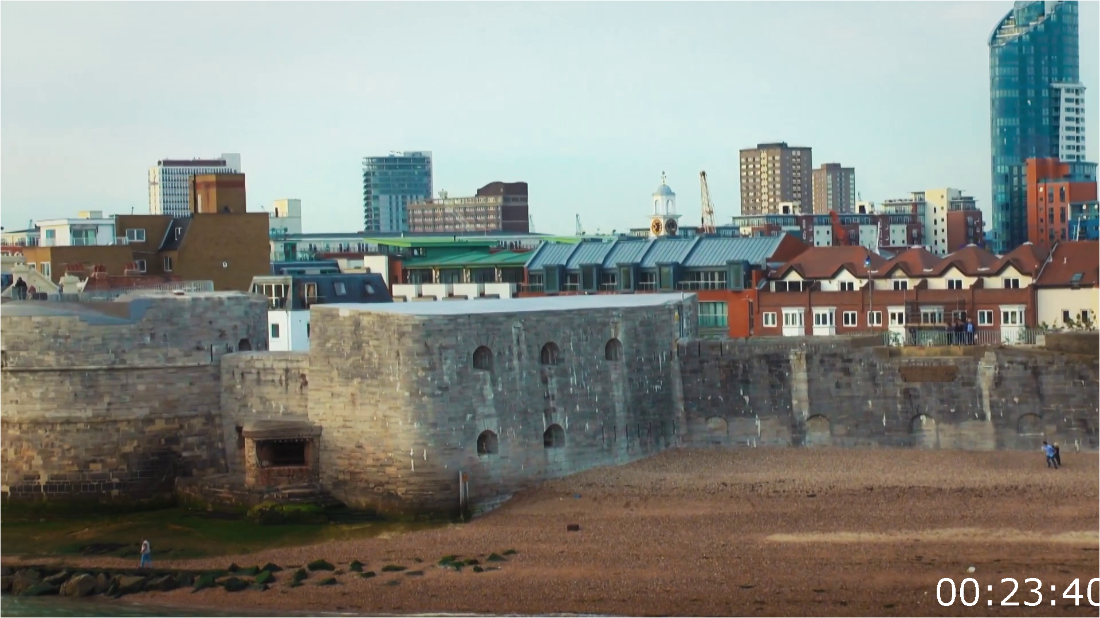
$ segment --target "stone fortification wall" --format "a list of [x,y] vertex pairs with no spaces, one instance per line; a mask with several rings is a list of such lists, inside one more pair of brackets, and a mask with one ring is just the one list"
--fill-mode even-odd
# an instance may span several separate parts
[[872,348],[842,339],[798,338],[679,343],[683,390],[683,411],[688,431],[684,442],[689,445],[757,446],[786,445],[884,446],[981,450],[1006,449],[1037,449],[1044,439],[1060,443],[1066,449],[1097,450],[1098,409],[1097,405],[1098,371],[1096,358],[1073,357],[1040,350],[1005,348]]
[[[679,428],[674,417],[673,344],[681,329],[677,304],[649,306],[425,316],[324,307],[313,308],[309,379],[309,419],[324,427],[321,451],[322,482],[335,496],[351,505],[394,513],[455,513],[459,506],[459,472],[468,473],[470,508],[484,507],[533,482],[601,465],[627,462],[674,444]],[[542,349],[549,344],[556,352],[545,358]],[[509,300],[512,304],[554,301]],[[694,295],[685,302],[694,310]]]
[[199,293],[195,294],[124,297],[112,303],[5,302],[0,317],[2,369],[2,399],[0,403],[2,488],[5,498],[13,500],[48,498],[144,499],[170,493],[175,476],[223,472],[225,467],[220,418],[221,389],[219,364],[222,356],[242,346],[266,348],[266,305],[261,297],[236,293]]
[[309,354],[302,352],[242,352],[223,356],[221,363],[221,389],[222,433],[225,437],[226,462],[230,473],[244,473],[244,442],[241,432],[247,422],[263,420],[308,420],[308,376]]

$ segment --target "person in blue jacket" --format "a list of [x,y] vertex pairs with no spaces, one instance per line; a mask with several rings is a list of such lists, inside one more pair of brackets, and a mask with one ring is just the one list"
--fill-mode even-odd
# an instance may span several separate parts
[[1047,463],[1048,467],[1058,468],[1058,464],[1055,458],[1055,449],[1045,441],[1043,443],[1043,450],[1047,458]]

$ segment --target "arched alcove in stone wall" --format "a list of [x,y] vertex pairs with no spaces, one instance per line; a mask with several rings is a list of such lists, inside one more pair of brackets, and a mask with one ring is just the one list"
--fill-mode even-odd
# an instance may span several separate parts
[[827,446],[832,444],[832,437],[831,424],[828,418],[823,415],[814,415],[805,420],[805,429],[804,446]]

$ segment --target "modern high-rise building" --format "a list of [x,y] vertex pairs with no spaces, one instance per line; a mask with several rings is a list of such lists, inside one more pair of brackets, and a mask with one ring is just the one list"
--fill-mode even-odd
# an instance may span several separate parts
[[150,214],[163,214],[175,217],[188,217],[191,213],[189,202],[192,177],[196,175],[223,174],[241,174],[241,154],[223,154],[217,159],[165,159],[158,161],[156,166],[151,167],[148,172],[149,204]]
[[395,232],[408,231],[408,204],[432,198],[433,189],[432,153],[427,151],[410,152],[392,152],[388,155],[377,157],[364,157],[363,163],[364,232]]
[[813,193],[811,176],[812,166],[812,152],[810,147],[791,147],[786,142],[758,144],[756,148],[740,150],[741,215],[779,214],[783,212],[781,204],[794,203],[799,211],[790,214],[809,214],[812,210]]
[[1057,128],[1058,150],[1058,158],[1064,162],[1085,162],[1086,139],[1085,98],[1085,86],[1080,83],[1056,83],[1051,86],[1058,93],[1054,111],[1054,121]]
[[[1076,114],[1063,114],[1063,109],[1083,107],[1083,87],[1079,87],[1078,5],[1076,1],[1016,1],[1013,8],[998,24],[989,38],[990,55],[992,210],[992,239],[996,252],[1004,253],[1028,240],[1026,159],[1059,157],[1063,122],[1066,137],[1083,137],[1083,125],[1080,133],[1067,129],[1078,126]],[[1069,99],[1080,99],[1080,103],[1069,103]]]
[[855,212],[856,201],[855,178],[854,168],[843,167],[838,163],[827,163],[812,171],[813,203],[813,214],[826,214],[833,212],[844,214]]

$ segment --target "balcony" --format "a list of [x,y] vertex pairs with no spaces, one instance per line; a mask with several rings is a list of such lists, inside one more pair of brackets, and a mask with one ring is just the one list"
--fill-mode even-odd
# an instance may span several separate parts
[[716,281],[681,281],[677,287],[682,290],[718,290],[727,288],[727,284],[725,280],[720,280]]
[[698,325],[700,329],[728,329],[728,316],[714,315],[700,315],[699,318]]

